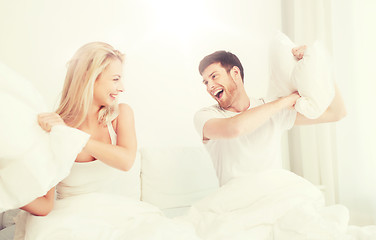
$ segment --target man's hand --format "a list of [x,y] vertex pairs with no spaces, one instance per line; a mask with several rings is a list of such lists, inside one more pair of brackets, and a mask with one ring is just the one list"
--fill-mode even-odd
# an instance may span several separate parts
[[299,99],[301,97],[298,92],[293,92],[293,93],[287,96],[283,97],[278,100],[282,105],[283,107],[292,108],[290,109],[294,108],[295,104],[298,98]]
[[303,58],[304,54],[305,51],[307,47],[306,45],[301,45],[303,46],[299,46],[292,49],[292,54],[299,60],[301,60]]

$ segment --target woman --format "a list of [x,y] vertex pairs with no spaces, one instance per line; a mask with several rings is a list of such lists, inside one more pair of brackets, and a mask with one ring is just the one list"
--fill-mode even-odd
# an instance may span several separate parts
[[[123,170],[129,170],[134,162],[137,147],[132,108],[125,104],[120,104],[119,108],[116,102],[119,93],[123,92],[123,86],[121,81],[123,56],[120,52],[114,49],[110,45],[103,43],[96,42],[87,44],[80,48],[69,63],[61,100],[59,107],[55,113],[47,113],[38,115],[38,122],[43,129],[49,132],[54,125],[62,124],[79,129],[90,134],[91,137],[84,149],[77,157],[76,162],[89,162],[99,159],[110,166]],[[21,208],[35,215],[44,216],[48,214],[52,209],[54,197],[54,189],[51,189],[46,195]],[[110,140],[116,136],[113,132],[117,135],[116,144],[112,145]]]
[[126,171],[131,168],[135,159],[137,147],[133,113],[131,107],[126,104],[117,104],[119,93],[123,92],[122,75],[123,54],[116,50],[108,44],[100,42],[94,42],[85,45],[79,49],[69,63],[60,104],[56,113],[45,113],[38,116],[39,125],[46,131],[50,131],[55,125],[64,124],[88,133],[91,137],[77,158],[69,176],[57,185],[56,190],[58,200],[54,201],[54,195],[55,189],[51,189],[46,195],[21,208],[31,214],[24,213],[19,216],[17,222],[16,239],[120,239],[175,239],[178,233],[180,239],[195,239],[194,230],[164,217],[158,209],[148,204],[123,197],[103,193],[109,185],[113,176],[120,170]]

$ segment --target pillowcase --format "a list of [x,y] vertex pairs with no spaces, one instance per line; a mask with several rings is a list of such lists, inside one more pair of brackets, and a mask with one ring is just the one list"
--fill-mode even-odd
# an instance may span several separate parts
[[271,41],[269,50],[270,70],[270,76],[268,94],[268,98],[273,98],[286,96],[297,90],[301,97],[297,101],[295,105],[296,110],[308,118],[313,119],[317,118],[323,114],[334,98],[335,92],[332,67],[328,55],[322,42],[316,41],[312,46],[308,46],[302,59],[298,61],[293,55],[291,51],[296,46],[287,36],[278,31]]
[[80,130],[61,125],[53,127],[50,133],[45,132],[38,124],[37,119],[37,115],[41,112],[45,112],[46,107],[41,96],[35,88],[24,78],[0,62],[0,109],[2,109],[2,115],[0,122],[0,212],[21,207],[29,203],[36,198],[44,195],[54,186],[68,175],[71,168],[77,155],[85,145],[90,136]]

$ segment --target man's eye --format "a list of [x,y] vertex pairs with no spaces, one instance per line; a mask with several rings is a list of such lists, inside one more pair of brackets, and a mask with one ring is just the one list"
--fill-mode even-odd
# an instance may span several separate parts
[[115,78],[112,80],[117,81],[119,80],[119,78]]
[[205,81],[203,82],[205,86],[206,85],[208,84],[208,81]]

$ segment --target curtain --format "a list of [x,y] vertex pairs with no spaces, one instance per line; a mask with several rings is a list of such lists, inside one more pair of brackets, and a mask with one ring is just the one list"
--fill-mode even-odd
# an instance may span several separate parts
[[323,40],[332,56],[336,81],[344,97],[348,115],[345,119],[339,122],[309,126],[294,127],[287,135],[288,155],[290,159],[290,169],[313,183],[322,187],[328,205],[338,203],[343,204],[350,209],[350,224],[376,224],[376,159],[375,155],[376,139],[375,119],[376,109],[373,105],[376,101],[375,67],[369,66],[375,52],[375,39],[375,1],[335,0],[282,0],[281,4],[282,30],[297,44],[312,44],[315,39]]

